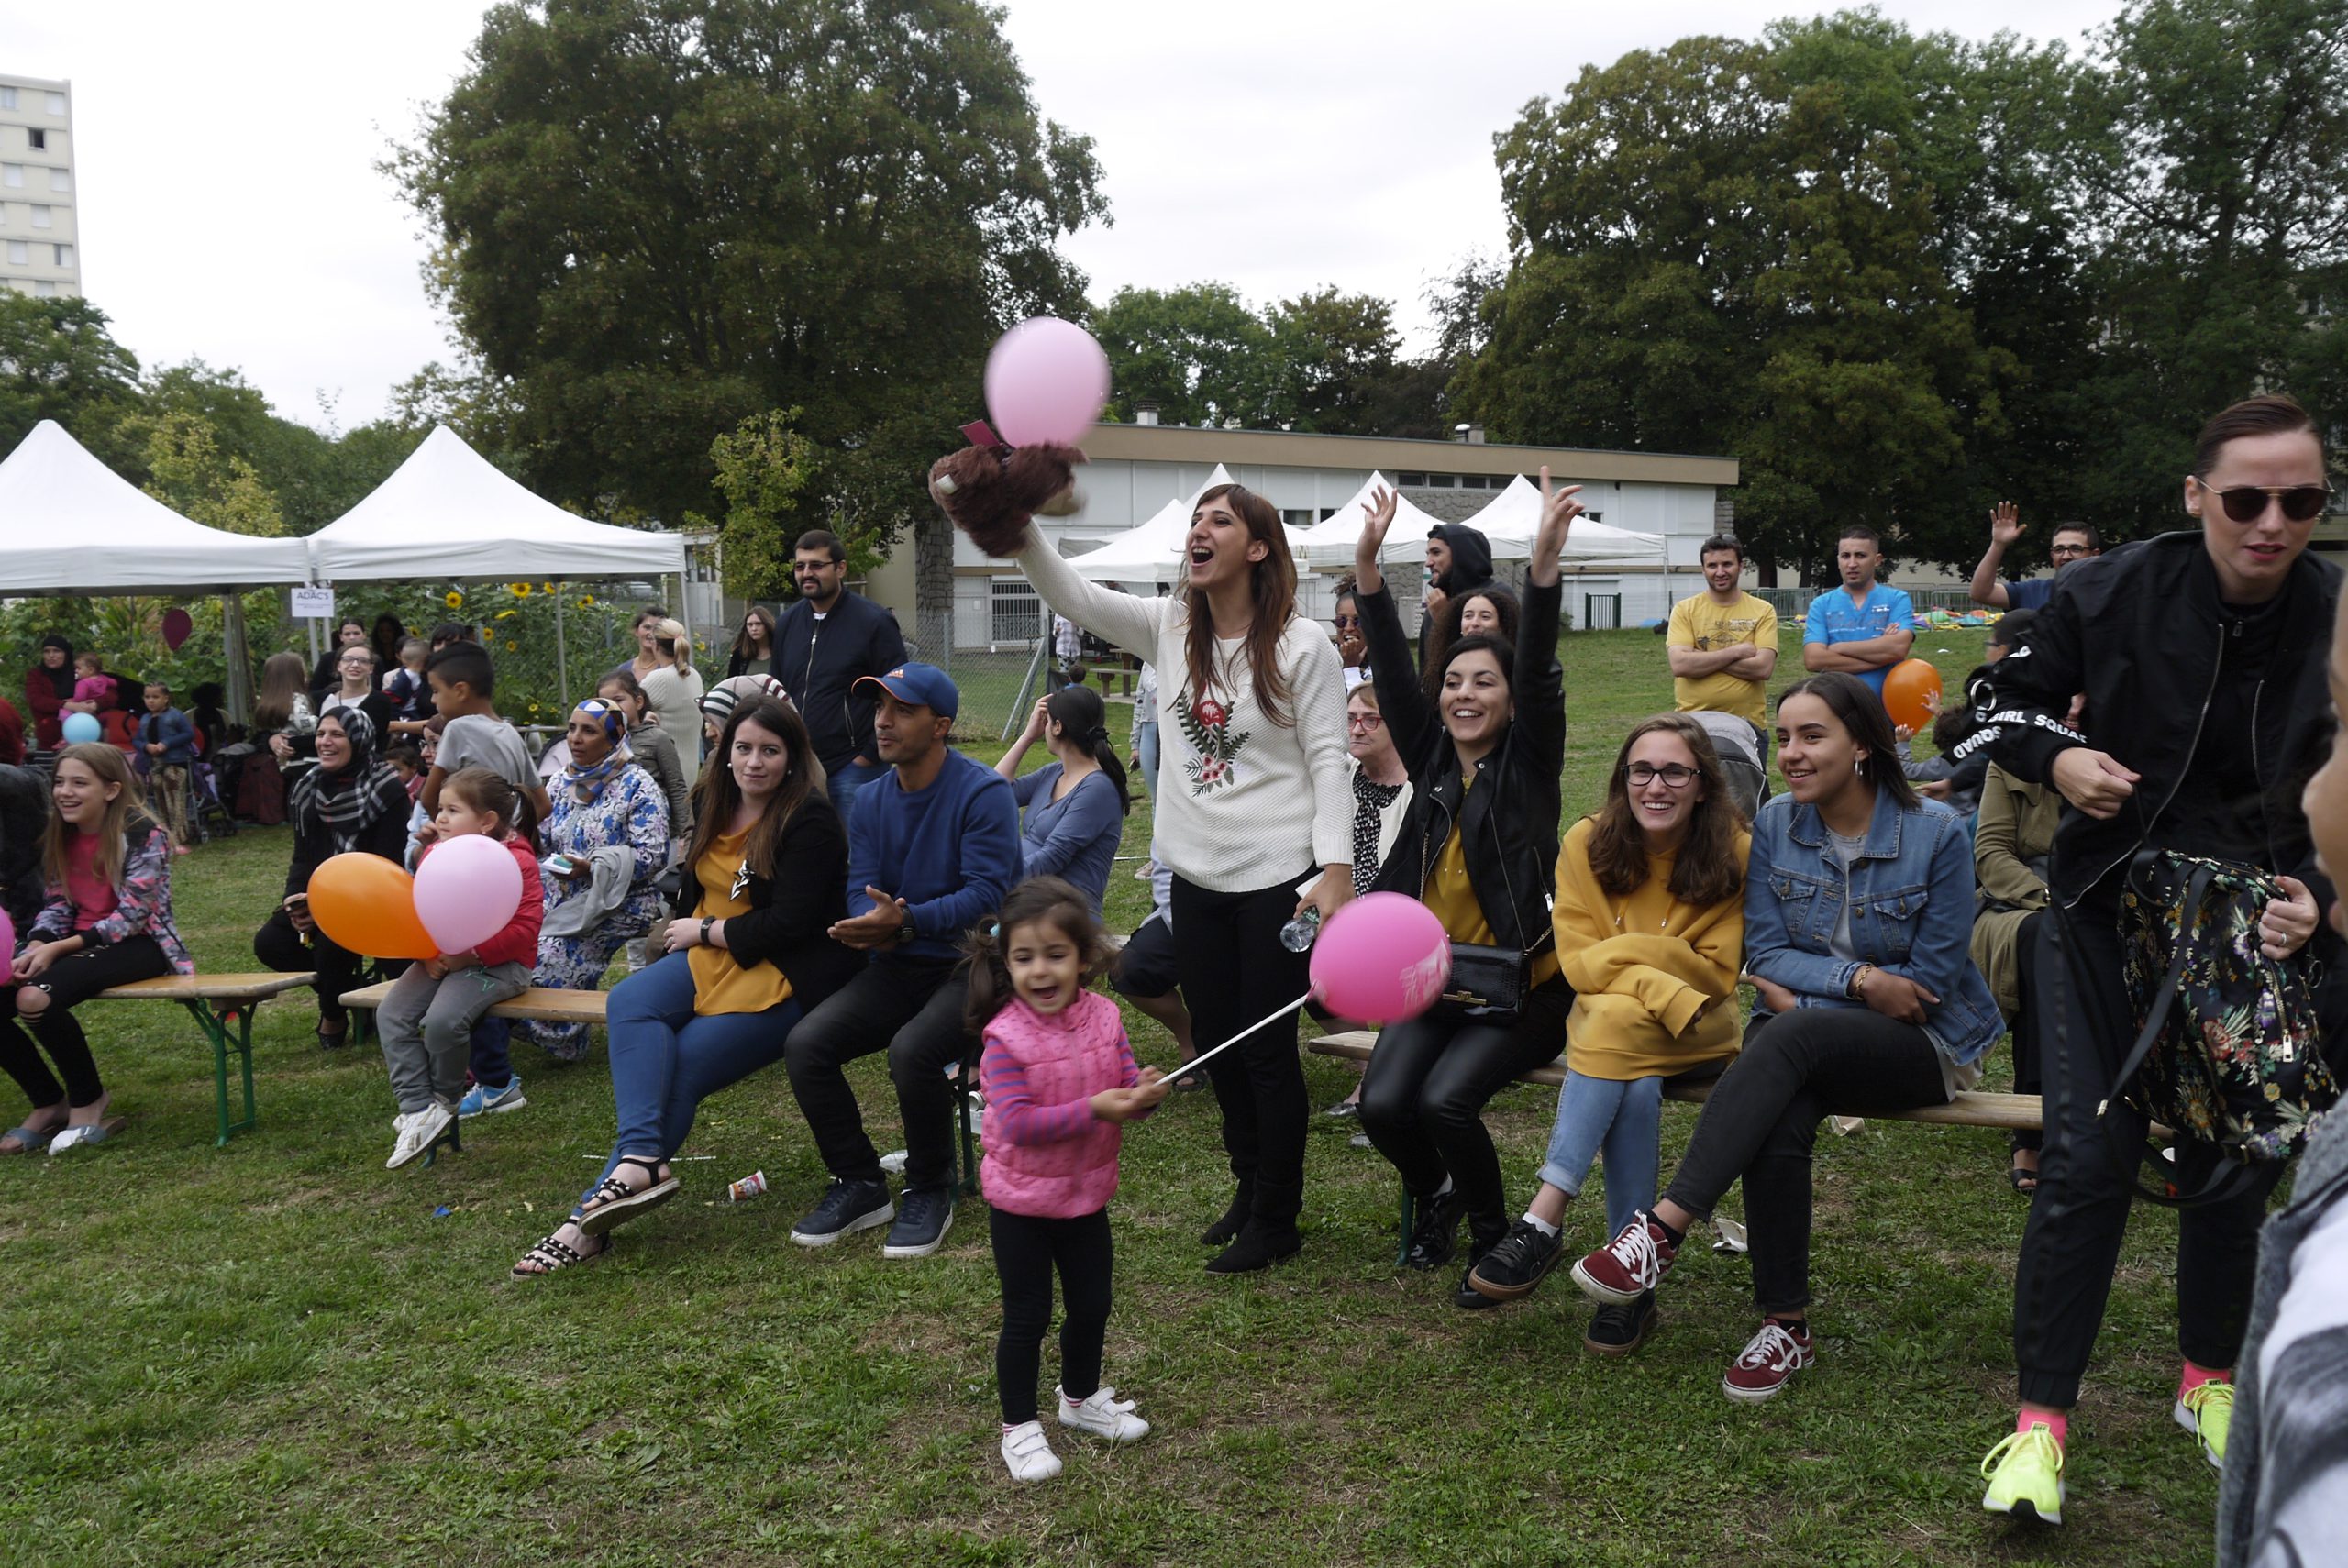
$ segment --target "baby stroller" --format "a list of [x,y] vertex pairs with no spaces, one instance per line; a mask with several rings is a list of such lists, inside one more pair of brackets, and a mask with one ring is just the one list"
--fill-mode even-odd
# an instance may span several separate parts
[[213,766],[200,753],[189,771],[187,787],[189,794],[189,818],[200,842],[236,836],[237,823],[233,812],[222,798]]

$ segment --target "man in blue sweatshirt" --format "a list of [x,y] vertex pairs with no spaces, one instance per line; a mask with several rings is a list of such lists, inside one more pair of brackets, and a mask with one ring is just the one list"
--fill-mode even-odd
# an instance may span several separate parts
[[[903,663],[857,683],[873,688],[875,748],[888,770],[862,788],[849,823],[848,918],[830,928],[833,938],[869,955],[867,968],[794,1026],[784,1051],[791,1084],[834,1181],[821,1203],[793,1227],[792,1241],[814,1247],[894,1220],[882,1250],[884,1258],[927,1256],[939,1247],[953,1219],[953,1117],[959,1112],[947,1073],[970,1047],[963,1019],[968,977],[958,946],[966,932],[992,917],[1021,871],[1017,811],[1009,782],[947,745],[958,692],[943,671],[924,663]],[[908,1147],[902,1213],[892,1208],[880,1165],[843,1070],[847,1063],[886,1048]]]

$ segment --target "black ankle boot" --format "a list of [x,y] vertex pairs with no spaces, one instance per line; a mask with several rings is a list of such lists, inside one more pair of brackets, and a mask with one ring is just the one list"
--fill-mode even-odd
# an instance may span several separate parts
[[1231,1245],[1205,1264],[1206,1271],[1224,1275],[1260,1271],[1300,1253],[1302,1242],[1293,1224],[1268,1224],[1252,1220],[1241,1229]]
[[1200,1234],[1199,1243],[1205,1246],[1225,1247],[1237,1237],[1253,1212],[1255,1198],[1253,1183],[1242,1181],[1230,1206],[1224,1215]]

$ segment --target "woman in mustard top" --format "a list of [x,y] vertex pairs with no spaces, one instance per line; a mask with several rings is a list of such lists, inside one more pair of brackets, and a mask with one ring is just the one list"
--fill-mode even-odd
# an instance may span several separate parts
[[[1567,1023],[1567,1074],[1535,1198],[1527,1212],[1469,1275],[1470,1288],[1497,1302],[1527,1296],[1563,1255],[1560,1228],[1567,1201],[1579,1193],[1594,1157],[1603,1154],[1610,1236],[1655,1200],[1658,1176],[1660,1107],[1665,1078],[1727,1062],[1738,1050],[1736,988],[1742,951],[1744,888],[1751,845],[1708,733],[1689,715],[1666,712],[1635,725],[1621,749],[1602,811],[1569,830],[1557,857],[1554,930],[1575,1000]],[[1585,1338],[1587,1348],[1602,1354],[1626,1354],[1642,1343],[1656,1316],[1652,1291],[1632,1305],[1601,1305]]]
[[768,698],[737,707],[696,787],[694,826],[672,921],[654,926],[651,944],[667,955],[615,987],[608,1004],[609,1054],[619,1126],[612,1155],[565,1223],[514,1265],[516,1276],[534,1277],[602,1255],[611,1229],[668,1200],[681,1189],[670,1165],[704,1097],[781,1059],[791,1028],[855,971],[858,958],[826,934],[844,915],[848,843],[838,814],[811,775],[813,746],[797,710]]

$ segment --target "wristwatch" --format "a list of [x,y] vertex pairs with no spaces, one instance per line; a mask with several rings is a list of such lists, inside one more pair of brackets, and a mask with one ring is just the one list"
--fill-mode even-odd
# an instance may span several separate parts
[[700,923],[697,940],[704,945],[709,943],[711,931],[716,921],[716,917],[704,917]]
[[897,934],[897,939],[900,944],[910,944],[918,938],[914,921],[908,915],[903,922]]

